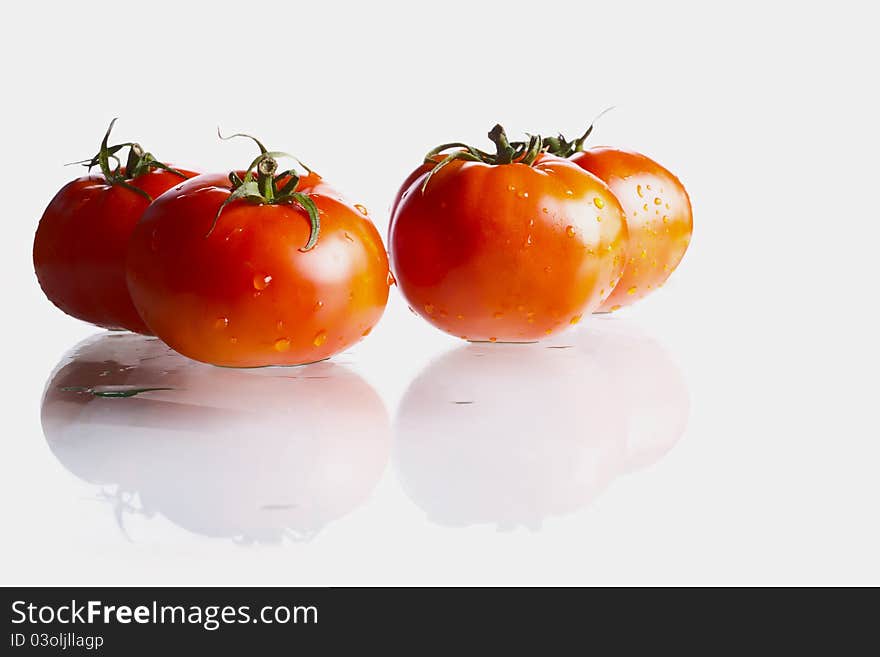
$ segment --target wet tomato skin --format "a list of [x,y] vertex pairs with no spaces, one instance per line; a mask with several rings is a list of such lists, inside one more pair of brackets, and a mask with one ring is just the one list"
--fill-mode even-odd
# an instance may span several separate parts
[[134,230],[128,254],[128,285],[135,304],[149,327],[174,350],[193,359],[222,366],[245,367],[301,364],[323,360],[351,345],[370,332],[383,313],[389,291],[388,261],[380,236],[364,211],[349,205],[313,173],[301,180],[297,189],[311,197],[319,210],[321,226],[317,244],[307,252],[299,250],[307,243],[311,229],[306,211],[293,204],[253,204],[239,199],[227,205],[211,231],[217,211],[230,194],[228,178],[220,174],[204,174],[157,199]]
[[629,235],[624,272],[617,286],[599,308],[599,312],[608,312],[633,303],[661,287],[681,261],[689,245],[693,228],[692,209],[687,192],[676,176],[651,159],[638,153],[605,147],[597,147],[575,154],[571,160],[605,182],[620,202],[625,212]]
[[[149,335],[149,330],[132,304],[126,283],[125,264],[129,238],[137,222],[150,203],[147,198],[122,186],[109,184],[102,174],[81,177],[65,185],[52,200],[44,212],[36,232],[33,249],[34,268],[40,285],[47,297],[62,311],[76,318],[110,329],[126,329]],[[181,177],[166,171],[155,169],[127,182],[154,198],[183,181]],[[195,176],[194,172],[180,171],[187,176]]]
[[409,174],[399,188],[392,202],[390,210],[390,217],[388,229],[388,241],[390,244],[390,237],[393,231],[394,221],[397,209],[403,199],[411,193],[415,182],[420,179],[424,181],[424,175],[430,172],[437,163],[428,163],[426,162],[415,169]]
[[412,310],[440,329],[470,341],[535,341],[578,322],[583,315],[594,311],[614,287],[621,272],[627,234],[623,211],[605,183],[565,159],[544,155],[532,167],[520,163],[500,165],[454,161],[433,175],[424,190],[425,171],[402,192],[391,222],[390,245],[394,275]]

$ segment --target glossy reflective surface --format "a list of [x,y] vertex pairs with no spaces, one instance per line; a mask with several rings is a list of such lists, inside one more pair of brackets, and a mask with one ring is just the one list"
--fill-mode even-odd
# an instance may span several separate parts
[[[176,525],[197,534],[246,543],[309,539],[327,524],[358,507],[374,488],[387,463],[390,444],[389,420],[381,399],[365,381],[342,366],[324,362],[308,368],[245,371],[212,367],[185,359],[154,338],[125,334],[103,334],[87,340],[73,349],[49,379],[42,407],[42,425],[50,450],[67,470],[96,487],[96,494],[114,514],[123,532],[127,515],[162,515]],[[336,412],[339,401],[344,400],[345,412]]]
[[680,438],[688,418],[688,393],[681,374],[659,345],[634,331],[605,329],[574,334],[549,345],[473,344],[456,349],[433,362],[412,382],[398,410],[394,458],[408,495],[436,522],[453,527],[486,522],[506,530],[521,525],[537,530],[545,517],[568,514],[587,505],[620,475],[657,462]]

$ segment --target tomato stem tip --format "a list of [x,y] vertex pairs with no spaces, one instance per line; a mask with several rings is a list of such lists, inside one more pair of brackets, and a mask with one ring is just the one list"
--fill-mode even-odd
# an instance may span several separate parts
[[316,245],[320,230],[319,210],[311,197],[297,190],[301,176],[293,168],[278,173],[278,165],[277,158],[286,157],[294,159],[308,174],[312,173],[311,169],[294,156],[280,151],[269,151],[259,139],[244,133],[237,133],[224,137],[218,128],[218,136],[223,140],[242,137],[252,140],[261,152],[249,165],[242,178],[233,170],[229,175],[231,193],[219,208],[205,237],[210,237],[224,209],[231,203],[240,200],[255,204],[287,204],[299,206],[307,213],[310,224],[309,238],[300,251],[309,251]]

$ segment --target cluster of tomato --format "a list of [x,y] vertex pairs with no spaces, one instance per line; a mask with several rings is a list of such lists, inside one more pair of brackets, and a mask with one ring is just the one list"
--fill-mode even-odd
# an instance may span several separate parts
[[684,188],[673,174],[643,155],[610,148],[582,149],[590,130],[577,139],[531,137],[528,141],[510,142],[499,125],[490,132],[494,154],[457,142],[434,148],[404,183],[393,203],[389,236],[391,267],[381,238],[363,206],[350,203],[298,160],[299,169],[279,170],[278,160],[287,154],[270,151],[254,138],[259,153],[246,169],[225,174],[200,174],[161,162],[135,142],[108,145],[112,122],[96,156],[83,163],[102,172],[75,179],[59,191],[44,212],[35,236],[33,265],[44,293],[64,312],[102,327],[154,334],[186,357],[219,365],[240,367],[301,364],[329,358],[368,334],[381,317],[395,278],[412,309],[438,328],[471,341],[531,342],[576,323],[588,313],[610,311],[637,300],[663,284],[685,253],[692,231],[691,206]]

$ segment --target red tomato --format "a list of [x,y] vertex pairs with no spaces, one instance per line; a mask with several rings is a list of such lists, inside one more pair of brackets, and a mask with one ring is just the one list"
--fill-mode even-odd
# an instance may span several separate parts
[[390,219],[388,229],[388,241],[390,244],[391,235],[393,231],[394,221],[397,209],[400,204],[401,200],[410,194],[415,182],[425,174],[429,173],[439,162],[431,163],[426,162],[421,165],[410,173],[399,188],[392,202],[390,213]]
[[626,227],[621,206],[604,183],[567,160],[545,155],[530,158],[523,154],[513,163],[500,127],[489,136],[500,137],[499,155],[477,161],[464,150],[431,175],[423,170],[402,193],[392,219],[390,245],[394,275],[411,308],[438,328],[471,341],[534,341],[578,322],[584,314],[593,312],[616,285],[623,267]]
[[242,367],[303,364],[328,358],[366,336],[382,315],[389,291],[388,261],[380,236],[362,206],[348,205],[314,173],[298,180],[283,176],[273,178],[275,161],[265,151],[254,165],[270,167],[258,182],[248,180],[242,172],[233,192],[226,175],[204,174],[159,197],[143,216],[132,237],[128,257],[128,284],[135,305],[150,329],[174,349],[190,358],[219,365]]
[[[109,329],[127,329],[141,333],[150,332],[134,308],[126,285],[125,262],[130,233],[151,200],[195,173],[188,171],[168,171],[135,145],[127,167],[105,168],[103,173],[84,176],[69,183],[58,192],[44,212],[34,238],[33,261],[37,278],[46,296],[60,309],[71,316]],[[107,145],[105,136],[102,153],[117,147]],[[98,164],[100,153],[90,164]]]
[[651,159],[638,153],[605,147],[597,147],[572,155],[572,161],[606,182],[624,208],[629,234],[626,263],[622,278],[598,310],[605,312],[633,303],[663,285],[681,261],[690,242],[693,226],[691,203],[685,188],[673,174]]

